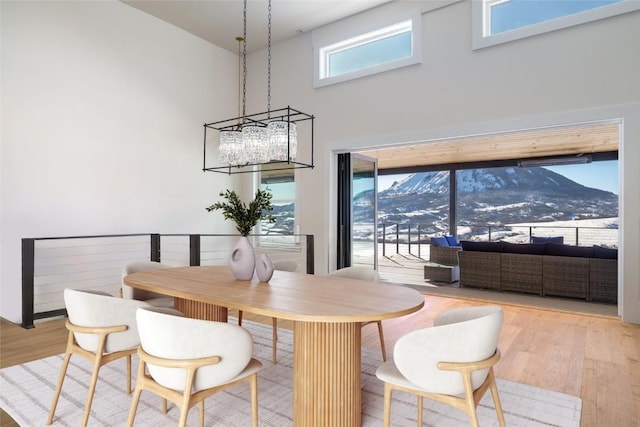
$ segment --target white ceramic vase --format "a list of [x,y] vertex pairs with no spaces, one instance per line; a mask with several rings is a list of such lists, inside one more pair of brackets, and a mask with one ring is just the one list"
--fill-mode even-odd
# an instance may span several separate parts
[[273,274],[274,269],[273,264],[268,255],[263,253],[259,257],[256,263],[255,269],[258,279],[262,282],[268,282],[271,278]]
[[239,280],[251,280],[253,276],[255,268],[255,256],[253,248],[248,237],[242,236],[233,248],[229,260],[229,266],[235,278]]

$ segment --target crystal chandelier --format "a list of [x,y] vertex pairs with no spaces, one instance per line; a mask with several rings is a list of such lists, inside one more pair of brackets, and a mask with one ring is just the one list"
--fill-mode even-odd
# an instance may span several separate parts
[[[246,43],[247,21],[247,0],[244,0],[243,19],[243,37],[237,37],[239,65],[238,80],[238,117],[230,119],[204,124],[204,158],[203,171],[207,171],[231,174],[259,171],[255,166],[266,164],[272,165],[271,170],[303,168],[313,168],[313,124],[315,117],[290,107],[271,110],[271,0],[268,1],[268,44],[267,111],[262,113],[246,115]],[[207,167],[208,130],[218,132],[218,155],[219,166]],[[300,161],[298,154],[299,129],[306,130],[306,137],[300,138],[302,142],[310,142],[310,161],[306,162]]]

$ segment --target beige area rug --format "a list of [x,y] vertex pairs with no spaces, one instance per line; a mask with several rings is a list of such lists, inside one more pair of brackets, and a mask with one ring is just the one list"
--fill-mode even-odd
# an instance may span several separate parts
[[[254,353],[264,364],[259,376],[259,425],[277,427],[292,426],[292,332],[279,329],[278,358],[278,365],[271,364],[271,326],[245,321],[244,325],[254,336]],[[63,355],[55,356],[0,370],[0,406],[22,426],[45,426]],[[576,397],[498,378],[498,387],[508,426],[580,426],[581,399]],[[101,368],[89,426],[126,426],[131,399],[125,392],[125,361],[118,360]],[[77,426],[81,422],[91,367],[87,361],[78,357],[72,357],[54,420],[53,426]],[[244,384],[206,399],[206,425],[246,427],[251,422],[248,385]],[[382,426],[383,404],[383,383],[375,377],[375,372],[381,361],[379,352],[363,348],[362,361],[362,380],[363,426]],[[177,425],[178,411],[173,406],[165,416],[161,412],[161,399],[148,392],[143,392],[136,419],[135,426]],[[424,419],[427,426],[467,426],[467,416],[455,409],[425,399]],[[417,421],[416,397],[396,391],[392,405],[392,426],[415,426]],[[490,393],[486,394],[478,409],[480,425],[484,427],[498,425]],[[197,406],[189,414],[188,425],[198,425]]]

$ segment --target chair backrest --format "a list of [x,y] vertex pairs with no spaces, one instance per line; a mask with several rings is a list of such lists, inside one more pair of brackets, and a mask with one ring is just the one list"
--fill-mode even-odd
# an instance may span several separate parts
[[[139,339],[135,315],[137,307],[145,307],[149,305],[143,301],[131,300],[115,297],[105,293],[82,290],[64,289],[64,296],[65,305],[70,323],[78,326],[99,327],[125,325],[129,328],[123,332],[111,333],[106,340],[105,352],[108,353],[133,348],[139,344]],[[79,346],[86,350],[93,352],[97,350],[98,339],[95,334],[73,333]]]
[[[412,383],[429,392],[456,395],[465,393],[461,375],[457,372],[440,370],[436,365],[440,362],[476,362],[491,357],[496,351],[503,321],[503,312],[500,306],[478,306],[454,309],[442,313],[434,320],[434,326],[409,333],[399,339],[394,348],[394,363],[403,376]],[[484,381],[488,373],[488,369],[472,372],[472,384],[475,391]]]
[[147,300],[157,298],[165,297],[167,296],[158,293],[132,288],[124,283],[124,277],[137,272],[150,271],[168,268],[166,265],[153,261],[138,261],[125,265],[121,271],[122,282],[121,286],[123,298],[142,300]]
[[[146,308],[138,310],[136,314],[141,344],[145,352],[154,356],[171,359],[190,359],[217,356],[221,358],[220,363],[197,369],[194,385],[195,390],[202,390],[226,383],[238,375],[248,364],[252,357],[253,343],[251,335],[241,327],[227,323],[187,318],[169,314],[160,308]],[[185,383],[185,369],[160,367],[148,364],[149,372],[156,382],[171,389],[183,391]]]
[[359,266],[352,266],[350,267],[346,267],[329,273],[329,275],[339,277],[354,279],[364,280],[377,282],[381,280],[378,272],[371,267]]
[[298,261],[292,260],[277,260],[272,262],[274,269],[274,270],[294,272],[298,272],[300,268],[300,264]]

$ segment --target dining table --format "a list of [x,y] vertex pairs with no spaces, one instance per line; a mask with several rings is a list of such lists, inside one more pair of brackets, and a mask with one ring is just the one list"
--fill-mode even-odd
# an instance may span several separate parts
[[361,323],[399,317],[418,311],[424,306],[424,297],[415,290],[405,286],[328,276],[275,270],[269,282],[261,282],[255,277],[251,280],[237,280],[227,265],[178,267],[133,273],[124,278],[124,283],[135,288],[173,296],[175,308],[189,317],[226,322],[229,308],[293,321],[293,426],[322,426],[341,427],[360,426],[362,406],[361,389]]

